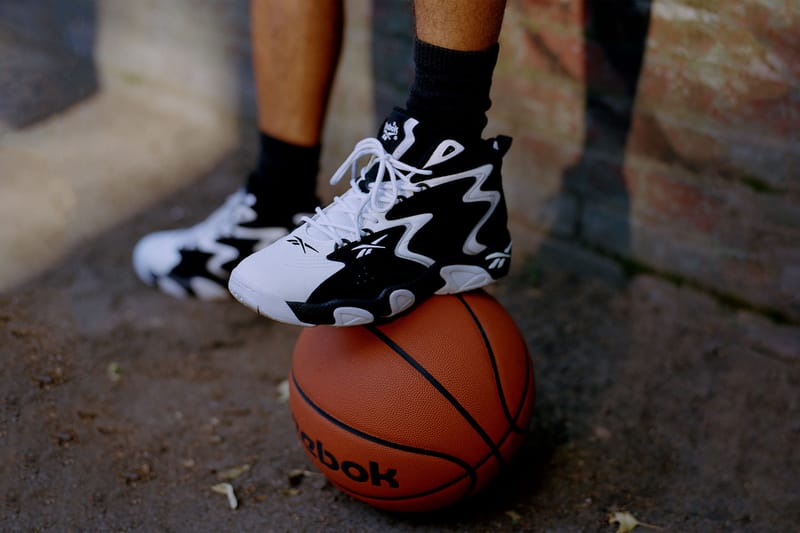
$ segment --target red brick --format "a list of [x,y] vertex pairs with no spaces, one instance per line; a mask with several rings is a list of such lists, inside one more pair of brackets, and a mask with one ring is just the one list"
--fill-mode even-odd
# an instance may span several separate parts
[[[585,84],[589,79],[594,92],[622,95],[622,83],[603,56],[602,46],[584,39],[587,16],[583,0],[511,0],[506,16],[499,63],[494,77],[489,135],[499,131],[516,137],[503,169],[512,224],[529,236],[515,236],[521,255],[532,253],[549,231],[559,236],[567,246],[594,246],[765,308],[776,309],[800,321],[797,297],[800,292],[800,174],[800,31],[800,3],[793,0],[755,0],[727,1],[665,0],[652,3],[651,24],[626,151],[616,141],[625,132],[609,132],[610,126],[586,125]],[[592,152],[584,153],[585,140]]]
[[[583,129],[583,106],[584,96],[579,87],[573,84],[557,83],[547,79],[526,79],[518,74],[501,72],[496,76],[492,93],[494,103],[493,114],[523,130],[545,132],[549,138],[579,142]],[[514,95],[513,99],[507,96]]]
[[694,175],[673,167],[654,165],[647,169],[628,164],[626,171],[631,197],[631,229],[633,238],[632,257],[661,270],[678,274],[760,306],[780,309],[800,319],[796,296],[798,288],[792,269],[800,257],[796,244],[800,239],[800,205],[787,197],[760,194],[745,187],[711,177]]
[[583,29],[584,24],[584,0],[515,0],[509,3],[509,18],[525,20],[528,25]]

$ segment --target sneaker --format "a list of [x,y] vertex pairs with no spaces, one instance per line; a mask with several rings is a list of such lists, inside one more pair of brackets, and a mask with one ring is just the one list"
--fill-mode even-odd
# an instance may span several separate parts
[[203,221],[190,228],[162,231],[147,235],[138,242],[133,251],[133,266],[139,278],[145,283],[173,296],[181,298],[193,297],[203,300],[217,300],[231,297],[226,285],[231,272],[245,257],[287,235],[300,221],[302,215],[296,215],[294,222],[288,217],[273,217],[271,221],[259,216],[256,196],[241,188],[228,197],[224,204]]
[[[236,299],[260,314],[282,322],[303,326],[325,324],[344,326],[365,324],[397,315],[434,294],[449,294],[476,289],[492,282],[508,273],[512,245],[507,226],[507,212],[501,185],[501,161],[512,140],[504,136],[469,144],[439,135],[432,128],[397,109],[384,122],[380,137],[363,139],[331,179],[332,184],[351,173],[351,189],[310,218],[304,217],[304,224],[270,246],[245,259],[233,272],[228,287]],[[358,161],[369,156],[369,162],[358,172]]]

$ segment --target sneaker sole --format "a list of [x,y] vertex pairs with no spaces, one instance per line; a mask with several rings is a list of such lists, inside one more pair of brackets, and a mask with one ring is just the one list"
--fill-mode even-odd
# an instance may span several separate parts
[[236,276],[232,276],[229,280],[228,289],[232,296],[240,303],[254,311],[259,315],[289,324],[301,326],[312,326],[316,324],[305,323],[299,320],[294,314],[288,304],[281,299],[272,295],[266,295],[256,291],[240,281]]
[[[487,269],[474,265],[447,265],[440,268],[436,277],[434,269],[415,283],[416,293],[413,287],[398,287],[386,290],[378,298],[368,301],[335,301],[319,304],[297,303],[291,304],[276,296],[257,292],[239,280],[236,276],[232,276],[229,282],[229,290],[236,300],[260,315],[289,324],[301,326],[313,326],[322,324],[343,327],[362,325],[388,319],[409,310],[418,302],[434,294],[443,295],[470,291],[486,286],[496,280]],[[322,317],[318,322],[307,322],[300,320],[291,305],[293,305],[304,314]],[[379,308],[390,312],[377,313]],[[432,281],[439,289],[432,288]],[[506,272],[502,272],[498,277],[502,277]]]

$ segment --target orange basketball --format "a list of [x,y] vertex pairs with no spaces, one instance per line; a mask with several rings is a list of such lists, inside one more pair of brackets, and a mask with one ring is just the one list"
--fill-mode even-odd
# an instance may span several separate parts
[[385,324],[345,328],[322,326],[303,329],[295,347],[290,378],[290,404],[300,441],[310,458],[332,483],[349,495],[378,508],[406,512],[426,511],[444,507],[476,493],[511,459],[527,432],[534,405],[534,373],[524,339],[509,314],[494,298],[482,291],[455,295],[434,296],[409,313]]

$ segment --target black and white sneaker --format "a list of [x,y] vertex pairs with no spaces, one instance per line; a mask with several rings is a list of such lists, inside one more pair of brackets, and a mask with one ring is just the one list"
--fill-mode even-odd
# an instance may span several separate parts
[[[350,189],[286,236],[244,260],[233,272],[228,287],[238,300],[259,313],[279,321],[297,325],[330,324],[340,326],[365,324],[401,313],[435,293],[448,294],[471,290],[488,284],[508,273],[511,253],[511,240],[507,228],[507,212],[501,184],[501,161],[512,139],[502,136],[467,144],[437,135],[434,130],[397,109],[385,121],[379,138],[364,138],[330,180],[335,183],[348,173],[352,174]],[[365,156],[370,160],[359,173],[357,162]]]
[[181,298],[192,297],[204,300],[215,300],[228,298],[227,282],[231,272],[245,257],[287,235],[300,221],[302,214],[296,216],[293,223],[291,217],[269,216],[269,220],[258,214],[258,198],[243,188],[228,197],[224,204],[203,221],[192,227],[158,232],[147,235],[138,242],[133,251],[133,266],[139,278],[147,284],[153,286],[170,295]]

